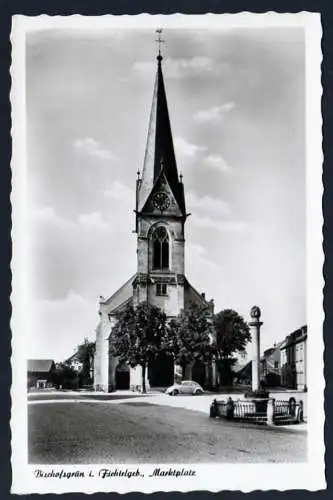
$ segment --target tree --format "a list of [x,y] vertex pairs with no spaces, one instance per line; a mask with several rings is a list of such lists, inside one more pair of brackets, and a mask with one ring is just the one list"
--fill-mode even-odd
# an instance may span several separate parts
[[249,327],[242,317],[235,311],[230,309],[226,309],[219,312],[214,318],[214,329],[215,337],[213,345],[213,349],[217,362],[217,366],[221,378],[228,384],[232,383],[233,375],[232,367],[235,361],[233,357],[236,353],[243,354],[247,345],[251,338]]
[[174,355],[175,362],[183,367],[183,376],[186,365],[192,365],[196,361],[209,361],[212,355],[211,344],[212,325],[207,309],[192,303],[188,309],[182,311],[178,318],[171,320],[168,327],[168,331],[167,340],[165,344],[165,348]]
[[50,380],[55,386],[58,390],[61,386],[64,389],[77,389],[78,385],[78,376],[75,370],[74,370],[69,366],[65,363],[61,363],[57,365],[57,366],[50,376]]
[[117,315],[117,322],[112,331],[110,337],[110,352],[113,356],[118,357],[121,363],[126,362],[132,367],[140,365],[142,370],[142,391],[146,393],[146,385],[145,383],[147,367],[165,347],[167,328],[167,319],[165,313],[158,308],[147,303],[141,303],[134,309],[133,305],[128,305],[125,310]]
[[93,363],[95,351],[95,346],[96,348],[95,342],[90,342],[86,337],[82,343],[77,348],[77,360],[81,363],[83,367],[81,373],[81,377],[82,383],[84,383],[92,378]]

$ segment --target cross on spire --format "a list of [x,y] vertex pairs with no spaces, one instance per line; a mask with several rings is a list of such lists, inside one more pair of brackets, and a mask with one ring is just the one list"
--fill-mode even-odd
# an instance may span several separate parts
[[160,28],[156,30],[156,32],[158,35],[158,39],[156,41],[159,45],[159,47],[158,58],[162,58],[161,53],[161,43],[165,43],[165,40],[162,39],[162,28]]

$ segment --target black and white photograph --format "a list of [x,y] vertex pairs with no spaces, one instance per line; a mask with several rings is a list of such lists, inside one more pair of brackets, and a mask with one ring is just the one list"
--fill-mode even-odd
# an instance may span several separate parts
[[12,33],[13,187],[11,199],[13,209],[12,426],[13,493],[34,493],[222,490],[317,489],[325,488],[324,457],[323,299],[321,110],[321,28],[319,14],[294,14],[176,15],[34,17],[14,16]]

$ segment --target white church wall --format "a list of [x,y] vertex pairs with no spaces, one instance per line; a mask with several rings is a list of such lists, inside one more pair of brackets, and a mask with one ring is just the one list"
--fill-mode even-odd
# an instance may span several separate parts
[[110,322],[106,313],[102,309],[100,312],[100,321],[96,331],[96,354],[94,385],[95,390],[98,390],[106,392],[108,391],[109,383],[109,343],[108,338],[110,334],[111,327]]
[[149,303],[160,308],[164,311],[167,316],[174,316],[178,315],[182,307],[183,301],[181,304],[179,301],[179,288],[184,288],[181,286],[167,284],[167,295],[156,295],[156,285],[151,285],[149,288]]
[[147,274],[148,272],[148,243],[146,239],[142,239],[138,238],[137,247],[137,256],[138,272]]
[[173,240],[172,245],[172,271],[178,274],[184,274],[184,241],[178,240]]
[[[134,391],[138,390],[139,391],[143,390],[142,389],[142,367],[138,365],[139,366],[133,367],[135,368],[130,367],[130,389]],[[145,380],[146,384],[146,390],[148,391],[150,388],[148,377],[148,367],[146,370]]]

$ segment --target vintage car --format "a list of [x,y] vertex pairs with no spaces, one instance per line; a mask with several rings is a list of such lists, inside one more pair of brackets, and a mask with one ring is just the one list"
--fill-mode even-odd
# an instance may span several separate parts
[[203,389],[197,382],[193,381],[183,381],[178,384],[175,384],[171,386],[166,389],[166,394],[175,396],[179,394],[184,394],[197,395],[205,393]]

